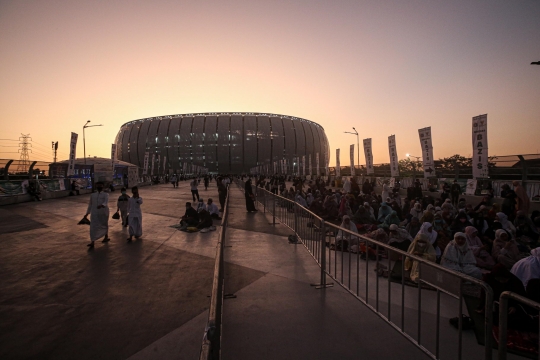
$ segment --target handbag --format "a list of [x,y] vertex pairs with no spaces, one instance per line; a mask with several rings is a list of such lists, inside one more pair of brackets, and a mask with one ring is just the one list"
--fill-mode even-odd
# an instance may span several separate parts
[[112,219],[118,220],[119,218],[120,220],[120,215],[118,211],[116,212],[112,215]]
[[83,217],[78,223],[78,225],[82,225],[87,224],[85,225],[90,225],[90,220],[89,220],[85,217]]

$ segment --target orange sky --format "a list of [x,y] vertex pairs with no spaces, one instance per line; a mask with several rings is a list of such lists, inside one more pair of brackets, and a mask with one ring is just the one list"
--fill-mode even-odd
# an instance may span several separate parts
[[[122,123],[145,117],[182,113],[231,111],[279,113],[309,119],[324,126],[331,148],[331,166],[335,163],[335,148],[340,147],[344,153],[356,138],[342,133],[356,126],[362,138],[373,138],[374,163],[389,162],[387,137],[395,133],[399,157],[421,154],[417,129],[431,125],[435,158],[457,154],[471,155],[471,117],[488,113],[489,155],[537,153],[540,133],[540,66],[530,66],[529,62],[540,60],[540,2],[532,0],[440,1],[282,1],[243,1],[212,2],[146,1],[75,2],[71,1],[26,1],[0,2],[0,103],[1,139],[17,139],[21,133],[30,133],[35,142],[33,158],[51,161],[50,144],[52,140],[60,142],[60,160],[67,157],[70,132],[79,132],[78,156],[82,156],[82,127],[87,119],[104,126],[87,130],[87,155],[110,157],[110,147]],[[18,158],[15,142],[0,140],[0,158]]]

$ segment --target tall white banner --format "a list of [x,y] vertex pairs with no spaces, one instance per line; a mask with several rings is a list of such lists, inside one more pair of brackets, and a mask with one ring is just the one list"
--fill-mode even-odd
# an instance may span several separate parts
[[356,176],[354,164],[354,144],[351,144],[350,147],[350,172],[351,176]]
[[116,144],[112,144],[111,149],[111,155],[112,169],[114,173],[114,166],[117,160],[116,149]]
[[151,170],[150,175],[152,176],[154,175],[154,171],[155,157],[155,153],[152,154],[151,166]]
[[147,175],[148,171],[149,156],[149,152],[145,152],[143,167],[143,175]]
[[320,174],[319,169],[319,154],[317,151],[316,156],[316,172],[317,178]]
[[78,136],[78,134],[72,132],[71,134],[70,149],[69,164],[68,169],[67,176],[71,176],[74,175],[74,171],[76,155],[76,147]]
[[472,163],[473,169],[473,178],[477,179],[480,178],[488,178],[488,149],[487,126],[487,114],[472,117],[472,131],[473,153]]
[[419,129],[419,136],[421,144],[422,150],[422,154],[424,173],[424,177],[426,178],[430,177],[435,176],[435,169],[433,156],[433,152],[431,131],[431,127],[427,127],[425,128]]
[[374,174],[373,162],[372,145],[372,139],[368,138],[363,140],[364,151],[366,162],[366,170],[368,175],[373,174]]
[[302,173],[303,171],[302,175],[305,176],[306,176],[306,157],[304,154],[302,157],[302,164],[303,168]]
[[390,161],[391,177],[398,177],[399,175],[399,169],[397,151],[395,137],[395,135],[392,135],[388,137],[388,141],[389,151]]
[[312,163],[311,154],[312,153],[308,154],[309,162],[309,175],[311,176],[313,174],[312,169]]
[[336,149],[336,164],[335,171],[336,177],[340,177],[341,176],[340,169],[340,149]]

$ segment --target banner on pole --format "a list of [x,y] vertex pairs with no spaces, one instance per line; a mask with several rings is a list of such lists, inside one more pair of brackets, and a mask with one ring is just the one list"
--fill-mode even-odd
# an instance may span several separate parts
[[148,171],[149,156],[149,152],[145,152],[143,167],[143,175],[147,175]]
[[74,175],[74,171],[76,155],[76,147],[78,136],[78,134],[72,132],[71,134],[70,149],[69,164],[68,169],[67,176],[71,176]]
[[350,147],[350,172],[351,176],[356,176],[355,172],[354,161],[354,144],[351,144]]
[[472,163],[473,169],[473,178],[477,179],[480,178],[488,178],[488,149],[487,126],[487,114],[472,117],[472,131],[473,153],[473,159]]
[[335,173],[337,177],[339,177],[341,176],[340,169],[340,149],[336,149],[336,164]]
[[319,168],[320,170],[319,165],[319,154],[317,151],[316,156],[316,175],[318,176],[320,175]]
[[427,127],[425,128],[419,129],[419,136],[421,144],[422,150],[422,156],[424,172],[424,177],[426,178],[430,177],[435,176],[435,169],[433,156],[433,152],[431,131],[431,127]]
[[368,138],[363,140],[364,152],[366,160],[366,171],[368,175],[374,174],[373,162],[372,147],[372,138]]
[[468,195],[475,195],[475,193],[477,185],[477,180],[473,179],[467,179],[467,183],[465,193]]
[[390,160],[391,176],[394,177],[399,177],[399,169],[397,151],[396,146],[395,135],[392,135],[388,137],[388,141]]

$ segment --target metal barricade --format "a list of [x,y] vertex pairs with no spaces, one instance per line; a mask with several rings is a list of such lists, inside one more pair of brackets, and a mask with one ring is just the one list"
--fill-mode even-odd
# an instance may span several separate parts
[[223,212],[221,228],[218,235],[218,239],[215,262],[213,280],[208,319],[205,329],[199,357],[199,360],[216,360],[220,359],[221,343],[221,327],[223,296],[224,268],[223,256],[224,242],[226,233],[228,214],[228,208],[229,196],[227,195]]
[[[462,343],[464,287],[473,292],[483,291],[485,295],[484,310],[484,359],[488,360],[492,359],[492,323],[493,292],[488,284],[480,280],[441,266],[436,263],[398,249],[383,242],[372,239],[325,221],[315,214],[295,202],[261,188],[256,188],[255,192],[258,202],[278,220],[293,231],[321,268],[321,281],[317,288],[332,286],[326,280],[327,275],[430,357],[438,360],[442,354],[453,353],[455,349],[451,349],[441,347],[441,329],[440,325],[441,311],[451,317],[450,309],[441,307],[441,296],[448,297],[448,302],[457,303],[457,310],[454,314],[458,320],[457,340],[457,359],[463,358],[463,341]],[[431,297],[436,304],[434,332],[422,328],[422,297]],[[406,287],[405,262],[416,264],[418,275],[415,283],[408,282]],[[386,285],[379,279],[386,274]],[[243,189],[244,182],[240,180],[236,183]],[[408,326],[407,322],[416,322],[416,326]],[[413,320],[408,312],[417,314]],[[412,309],[413,301],[416,301],[416,306]],[[445,336],[452,336],[446,332]]]
[[[540,304],[532,300],[509,291],[505,291],[500,295],[499,302],[499,334],[498,357],[499,360],[507,360],[507,341],[508,319],[508,301],[511,299],[515,301],[519,302],[533,309],[540,311]],[[539,335],[538,351],[538,359],[540,359],[540,337]],[[539,318],[539,329],[540,327],[540,316]]]

